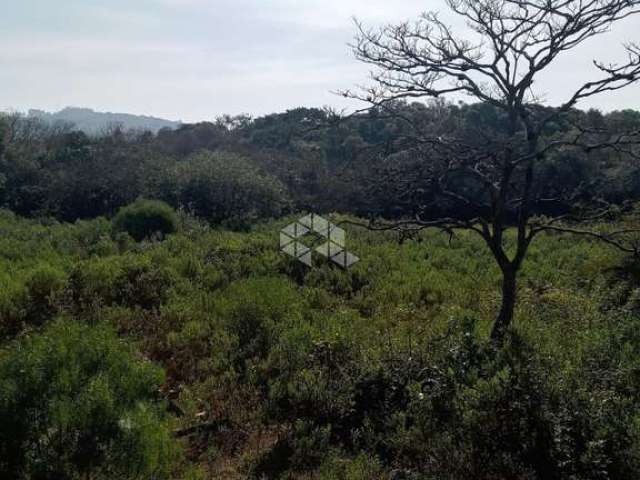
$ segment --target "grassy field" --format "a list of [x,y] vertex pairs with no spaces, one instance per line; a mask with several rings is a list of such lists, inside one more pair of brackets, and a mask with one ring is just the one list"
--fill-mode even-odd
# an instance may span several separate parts
[[[636,478],[640,471],[640,318],[640,278],[637,264],[611,248],[588,240],[557,236],[540,237],[532,247],[521,277],[516,320],[507,349],[493,353],[485,340],[499,304],[499,274],[482,241],[469,233],[451,239],[435,232],[423,234],[419,240],[399,244],[395,235],[348,227],[348,247],[362,259],[348,272],[320,260],[311,270],[278,251],[278,232],[291,218],[263,224],[246,233],[215,230],[184,216],[179,232],[163,240],[136,242],[103,219],[67,224],[20,219],[7,212],[0,212],[0,382],[12,382],[8,361],[37,336],[75,331],[73,325],[82,325],[79,339],[98,328],[114,331],[135,361],[162,368],[150,400],[157,408],[163,447],[177,452],[173,461],[146,478],[404,478],[447,479],[470,478]],[[0,411],[8,415],[11,403],[5,395]],[[60,397],[73,401],[73,395],[61,387]]]

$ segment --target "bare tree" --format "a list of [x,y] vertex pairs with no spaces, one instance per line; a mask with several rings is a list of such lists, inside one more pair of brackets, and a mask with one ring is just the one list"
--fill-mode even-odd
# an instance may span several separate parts
[[[534,216],[541,203],[560,200],[543,198],[535,188],[537,168],[554,149],[580,148],[587,152],[606,149],[629,155],[637,155],[635,148],[640,132],[629,132],[615,135],[577,125],[563,138],[548,138],[543,131],[552,122],[568,118],[579,102],[606,92],[619,90],[640,81],[640,47],[635,44],[623,45],[628,58],[621,65],[595,61],[597,78],[575,86],[575,91],[561,105],[545,109],[533,92],[534,83],[547,68],[568,52],[588,40],[604,33],[615,23],[640,12],[640,0],[445,0],[452,12],[466,21],[471,39],[459,38],[437,13],[424,13],[417,20],[370,31],[357,22],[358,31],[354,51],[357,58],[373,67],[371,86],[343,93],[347,96],[366,101],[378,108],[401,115],[394,107],[399,101],[429,97],[436,98],[464,94],[476,101],[491,105],[503,114],[505,127],[501,134],[470,141],[447,131],[425,134],[411,117],[405,119],[415,127],[417,140],[409,154],[426,158],[427,165],[422,173],[428,175],[439,195],[453,200],[478,214],[470,219],[445,218],[422,220],[422,216],[392,226],[408,232],[434,227],[451,232],[460,229],[475,231],[484,239],[502,272],[502,304],[492,331],[492,339],[500,345],[514,316],[518,273],[532,241],[540,232],[565,232],[597,238],[629,252],[638,253],[638,246],[624,241],[628,230],[602,232],[578,229],[574,223],[588,218]],[[483,196],[473,198],[457,187],[462,179],[482,190]],[[517,233],[511,249],[506,231],[513,226]],[[603,216],[607,209],[600,209],[591,219]]]

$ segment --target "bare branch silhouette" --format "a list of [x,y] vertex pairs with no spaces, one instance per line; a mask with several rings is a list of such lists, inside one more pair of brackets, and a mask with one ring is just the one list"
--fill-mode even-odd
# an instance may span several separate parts
[[[357,34],[353,47],[356,58],[372,67],[370,85],[343,92],[345,96],[365,101],[370,105],[396,115],[411,126],[415,134],[403,152],[395,155],[395,160],[411,158],[421,165],[412,172],[390,168],[383,182],[393,182],[412,199],[418,212],[428,212],[431,204],[420,200],[417,175],[440,197],[456,203],[468,213],[469,221],[446,218],[424,221],[418,219],[383,226],[369,225],[373,229],[421,230],[427,228],[438,228],[449,233],[456,229],[469,229],[481,235],[501,269],[503,278],[502,305],[494,325],[492,339],[501,344],[514,315],[517,276],[530,244],[536,235],[543,232],[569,233],[598,239],[629,253],[637,253],[637,247],[620,241],[618,234],[590,232],[551,220],[547,225],[534,222],[534,208],[546,203],[572,200],[570,191],[550,199],[536,186],[537,167],[553,152],[573,148],[584,152],[609,151],[635,159],[639,157],[640,131],[612,134],[576,124],[563,138],[548,138],[543,131],[552,122],[567,119],[576,105],[585,99],[625,88],[640,80],[640,47],[635,44],[623,45],[628,59],[619,65],[594,60],[597,77],[575,87],[574,93],[555,108],[542,107],[533,86],[540,74],[565,54],[588,40],[606,33],[613,24],[640,12],[640,0],[446,0],[449,10],[465,20],[472,33],[472,38],[461,38],[434,12],[423,13],[416,21],[370,29],[356,21]],[[437,128],[423,129],[419,122],[403,114],[398,102],[427,98],[446,98],[452,95],[464,95],[494,108],[504,116],[504,131],[468,127],[466,135]],[[517,232],[515,253],[507,254],[504,232],[514,226]],[[470,197],[460,185],[465,183],[482,192],[481,196]]]

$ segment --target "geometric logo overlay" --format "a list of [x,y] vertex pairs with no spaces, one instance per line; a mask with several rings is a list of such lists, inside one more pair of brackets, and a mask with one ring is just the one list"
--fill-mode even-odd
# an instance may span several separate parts
[[283,228],[280,233],[280,250],[310,267],[312,266],[312,252],[319,254],[343,268],[348,268],[359,261],[358,257],[346,250],[345,245],[345,231],[317,214],[310,214]]

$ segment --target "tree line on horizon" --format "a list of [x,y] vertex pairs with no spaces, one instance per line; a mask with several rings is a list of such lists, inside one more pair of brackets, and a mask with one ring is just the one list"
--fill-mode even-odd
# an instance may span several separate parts
[[[437,188],[423,170],[429,159],[407,154],[419,139],[412,130],[418,124],[422,134],[444,130],[460,137],[499,136],[507,121],[498,109],[486,103],[458,104],[435,101],[427,103],[397,102],[393,116],[380,108],[344,117],[327,109],[299,108],[253,119],[247,116],[223,116],[212,122],[185,124],[176,129],[163,128],[156,133],[112,127],[97,135],[88,135],[68,124],[54,124],[18,114],[0,115],[0,207],[28,217],[53,217],[64,222],[110,215],[140,197],[162,200],[214,223],[242,229],[256,220],[302,210],[322,213],[336,211],[367,217],[401,218],[416,215],[415,207],[433,198],[428,216],[461,216],[473,214],[451,199],[437,199]],[[547,202],[537,213],[562,213],[585,201],[594,200],[621,205],[640,199],[640,172],[631,155],[618,151],[589,152],[566,148],[556,152],[541,166],[535,187],[542,196],[553,198],[562,193],[563,202]],[[544,137],[557,140],[575,134],[575,124],[593,131],[622,132],[640,129],[640,112],[632,109],[603,113],[594,109],[586,111],[574,109],[569,116],[546,127]],[[461,177],[458,182],[467,195],[483,195]]]

